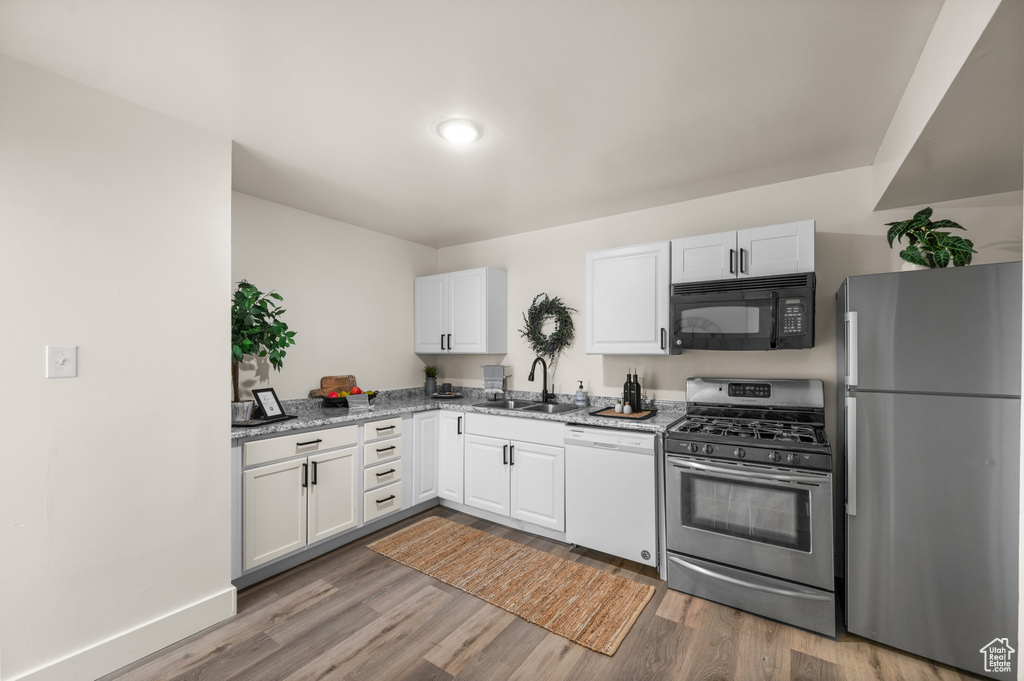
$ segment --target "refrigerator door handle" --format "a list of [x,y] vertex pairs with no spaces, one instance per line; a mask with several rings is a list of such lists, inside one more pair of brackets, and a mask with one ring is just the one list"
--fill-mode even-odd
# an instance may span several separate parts
[[847,397],[845,401],[846,415],[846,449],[847,471],[847,495],[846,510],[848,515],[856,517],[857,511],[857,401],[855,397]]
[[846,313],[845,317],[846,327],[846,374],[845,381],[847,386],[856,386],[858,381],[858,314],[855,310]]

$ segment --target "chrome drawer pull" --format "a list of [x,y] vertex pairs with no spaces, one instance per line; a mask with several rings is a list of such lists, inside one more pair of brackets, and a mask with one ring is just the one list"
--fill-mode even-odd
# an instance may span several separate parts
[[390,470],[376,474],[377,477],[380,477],[395,473],[397,471],[394,469],[390,469]]
[[392,500],[396,499],[395,495],[391,495],[387,497],[376,501],[377,504],[383,503]]

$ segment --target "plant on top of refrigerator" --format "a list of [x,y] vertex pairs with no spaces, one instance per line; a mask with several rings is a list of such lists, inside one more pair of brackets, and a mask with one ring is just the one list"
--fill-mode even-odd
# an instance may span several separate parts
[[945,268],[951,262],[958,267],[970,264],[975,251],[971,240],[942,230],[955,229],[965,230],[957,223],[946,219],[934,221],[930,219],[933,212],[930,207],[926,207],[907,220],[888,223],[887,239],[891,249],[895,240],[900,243],[905,236],[908,244],[899,254],[902,259],[909,263],[930,268]]

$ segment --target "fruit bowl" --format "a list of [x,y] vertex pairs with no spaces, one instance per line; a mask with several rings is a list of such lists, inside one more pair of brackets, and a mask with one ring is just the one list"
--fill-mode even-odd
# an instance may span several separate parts
[[[347,396],[340,396],[338,397],[322,397],[322,407],[329,408],[347,408],[348,406]],[[372,401],[378,393],[374,391],[367,391],[365,393],[370,401]]]

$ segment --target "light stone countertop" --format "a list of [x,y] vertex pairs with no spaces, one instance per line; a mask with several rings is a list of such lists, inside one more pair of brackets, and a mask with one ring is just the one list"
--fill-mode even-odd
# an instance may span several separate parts
[[[467,413],[481,413],[592,426],[660,433],[665,432],[670,425],[684,416],[685,402],[655,402],[654,407],[659,411],[654,417],[644,420],[590,416],[589,413],[609,406],[615,400],[600,397],[589,400],[587,406],[575,411],[558,414],[548,414],[498,408],[473,406],[487,400],[483,389],[455,387],[455,391],[464,393],[464,397],[456,399],[436,399],[424,396],[422,387],[383,392],[372,401],[370,409],[323,408],[319,399],[283,400],[284,411],[299,418],[254,427],[232,427],[232,442],[271,435],[369,421],[405,414],[439,409],[459,411]],[[516,399],[539,400],[539,393],[508,391],[505,396]],[[572,401],[573,396],[558,394],[553,401],[564,403]]]

